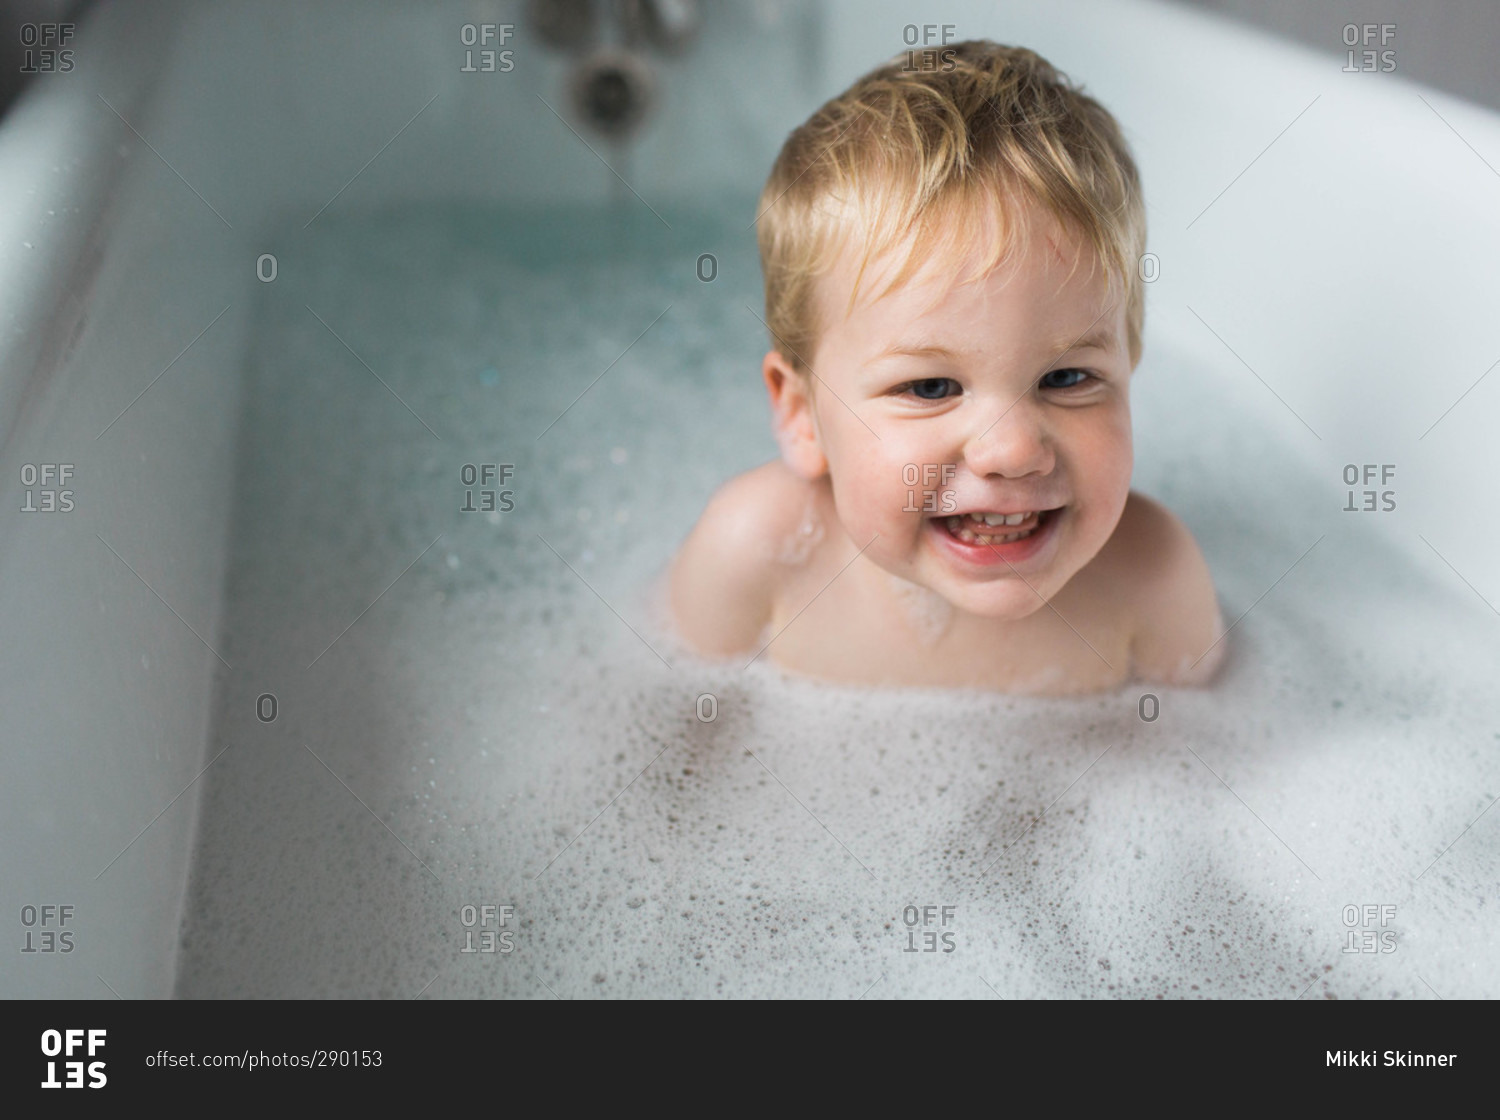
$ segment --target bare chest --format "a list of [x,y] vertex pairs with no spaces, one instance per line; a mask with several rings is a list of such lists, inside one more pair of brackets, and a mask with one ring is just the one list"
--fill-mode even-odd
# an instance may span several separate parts
[[958,612],[932,592],[889,576],[886,588],[865,579],[828,578],[828,573],[812,571],[789,580],[778,598],[764,655],[786,669],[821,679],[883,686],[980,688],[1021,694],[1064,695],[1111,690],[1128,680],[1130,629],[1120,607],[1085,582],[1073,585],[1023,619],[1011,620],[986,619]]

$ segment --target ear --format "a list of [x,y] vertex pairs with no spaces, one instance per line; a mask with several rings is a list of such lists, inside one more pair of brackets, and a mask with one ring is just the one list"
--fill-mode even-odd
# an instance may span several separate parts
[[795,370],[779,352],[773,349],[766,354],[763,363],[763,374],[772,408],[773,430],[781,450],[782,460],[794,473],[809,481],[822,477],[829,470],[816,425],[809,376]]

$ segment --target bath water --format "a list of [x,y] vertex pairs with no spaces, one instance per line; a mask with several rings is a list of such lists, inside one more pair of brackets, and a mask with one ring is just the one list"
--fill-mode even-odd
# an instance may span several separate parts
[[1182,515],[1206,551],[1232,631],[1230,657],[1211,690],[1131,687],[1078,700],[834,687],[786,676],[764,659],[709,665],[677,647],[652,616],[650,588],[715,486],[775,454],[758,366],[766,345],[748,199],[702,214],[651,211],[629,199],[620,210],[541,213],[459,209],[400,211],[286,227],[276,281],[261,286],[245,392],[221,666],[177,987],[184,997],[1050,996],[1347,998],[1500,995],[1493,909],[1500,835],[1500,728],[1494,620],[1458,582],[1440,583],[1382,544],[1264,431],[1245,430],[1219,371],[1203,371],[1151,333],[1135,385],[1136,485]]

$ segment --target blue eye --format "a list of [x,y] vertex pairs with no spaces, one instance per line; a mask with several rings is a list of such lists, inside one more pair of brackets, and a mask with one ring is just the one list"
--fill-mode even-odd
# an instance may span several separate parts
[[1066,389],[1076,387],[1092,376],[1087,371],[1076,369],[1061,369],[1052,371],[1043,376],[1040,384],[1043,389]]
[[957,382],[949,378],[929,378],[910,383],[906,389],[919,399],[928,400],[939,400],[958,393],[962,391]]

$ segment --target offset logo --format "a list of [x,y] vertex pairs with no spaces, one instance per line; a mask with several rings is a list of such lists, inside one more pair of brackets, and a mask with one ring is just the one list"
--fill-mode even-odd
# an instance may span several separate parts
[[[930,24],[922,25],[908,24],[903,27],[903,41],[907,48],[905,52],[906,59],[902,73],[923,72],[953,72],[956,68],[956,49],[945,46],[954,38],[956,26],[952,24]],[[919,50],[912,49],[919,45],[926,49]]]
[[[946,487],[956,475],[956,465],[951,463],[925,464],[908,463],[903,468],[903,484],[909,488],[906,503],[901,512],[953,513],[957,510],[956,491]],[[923,497],[919,500],[916,496],[920,484]]]
[[[41,1088],[102,1088],[107,1084],[104,1060],[85,1062],[84,1057],[95,1058],[105,1045],[106,1029],[49,1029],[42,1032],[40,1042],[42,1054],[46,1059],[46,1079],[41,1082]],[[58,1080],[59,1066],[64,1080]],[[69,1060],[57,1061],[61,1057]]]
[[515,949],[514,930],[506,928],[513,918],[515,907],[509,904],[466,904],[461,907],[459,915],[465,938],[464,945],[459,951],[465,954],[479,953],[500,954],[509,954]]
[[73,490],[66,487],[75,469],[74,465],[50,463],[37,464],[28,463],[22,465],[21,476],[24,498],[19,512],[70,512],[74,509]]
[[[1346,24],[1341,31],[1344,45],[1348,48],[1346,65],[1342,68],[1342,72],[1391,72],[1397,70],[1396,52],[1394,47],[1388,46],[1395,40],[1397,28],[1396,23],[1386,24]],[[1364,50],[1358,50],[1362,41]],[[1360,62],[1356,66],[1356,56]]]
[[514,24],[484,23],[480,24],[466,23],[460,29],[460,40],[465,48],[481,47],[477,52],[479,65],[475,65],[476,51],[472,49],[464,50],[464,64],[459,68],[462,73],[508,73],[514,69],[513,49],[494,49],[508,43],[514,33]]
[[956,950],[955,932],[948,928],[955,920],[956,906],[950,904],[917,906],[909,903],[902,911],[902,921],[907,929],[907,944],[900,950],[904,953],[933,952],[950,953]]
[[38,905],[26,904],[21,907],[20,914],[23,936],[20,953],[72,953],[75,948],[74,932],[66,928],[74,919],[75,906],[71,904],[46,904]]
[[[1347,464],[1343,470],[1343,480],[1349,488],[1344,512],[1374,511],[1387,512],[1396,510],[1395,489],[1385,488],[1391,485],[1396,469],[1394,464]],[[1361,479],[1366,489],[1357,492],[1353,487],[1360,485]],[[1377,477],[1381,489],[1375,489]]]
[[1384,954],[1397,951],[1397,931],[1389,927],[1396,917],[1396,905],[1387,903],[1358,905],[1348,904],[1342,908],[1341,917],[1346,930],[1346,942],[1341,952],[1347,954],[1359,953],[1374,954]]
[[[509,512],[514,510],[514,490],[502,489],[514,475],[514,464],[464,464],[460,473],[465,492],[465,501],[458,512],[486,512],[490,513]],[[476,483],[480,486],[479,501],[476,506],[474,496]]]
[[76,29],[73,23],[24,23],[19,29],[19,40],[25,48],[20,73],[70,73],[75,66],[73,49],[62,49],[74,36]]

